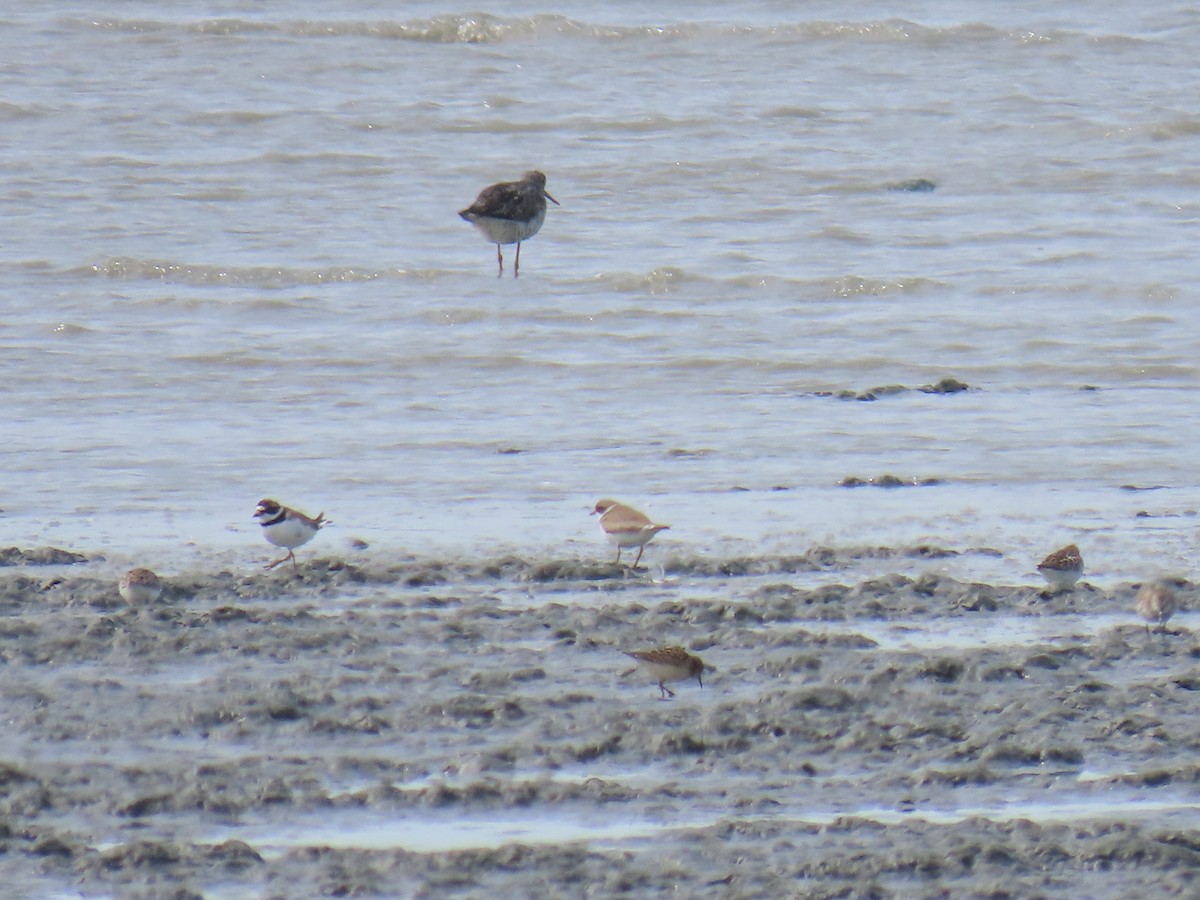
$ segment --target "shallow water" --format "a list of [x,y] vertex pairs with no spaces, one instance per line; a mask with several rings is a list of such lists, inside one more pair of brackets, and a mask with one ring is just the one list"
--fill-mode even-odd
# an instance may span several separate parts
[[[651,509],[683,547],[860,541],[894,544],[925,535],[955,546],[980,540],[1014,557],[1004,575],[1017,580],[1047,551],[1075,539],[1093,572],[1134,579],[1153,569],[1188,574],[1200,496],[1194,474],[1194,278],[1190,230],[1200,199],[1191,171],[1192,114],[1174,88],[1179,63],[1193,58],[1197,22],[1187,7],[1134,11],[1108,3],[1079,14],[1012,2],[980,13],[952,3],[923,3],[902,20],[888,5],[792,7],[775,3],[595,7],[568,1],[553,7],[516,4],[474,15],[428,3],[396,13],[372,3],[267,10],[256,4],[127,4],[90,11],[48,3],[7,16],[0,40],[14,83],[0,111],[14,127],[0,179],[10,229],[0,253],[8,290],[0,338],[8,362],[0,459],[11,478],[0,524],[12,542],[54,543],[135,556],[168,571],[230,558],[247,565],[261,549],[249,513],[260,496],[275,495],[388,552],[572,546],[599,553],[585,508],[609,493]],[[496,280],[491,250],[455,214],[484,185],[537,165],[562,203],[526,250],[524,278]],[[821,393],[930,385],[951,375],[974,389],[958,396],[904,393],[856,403]],[[884,476],[942,480],[939,488],[844,491],[840,480]],[[917,177],[937,184],[931,193],[887,189]]]
[[[514,842],[526,845],[586,842],[591,845],[633,846],[663,833],[709,828],[728,817],[717,813],[708,818],[630,819],[624,812],[613,821],[597,821],[594,812],[587,817],[539,816],[468,818],[457,816],[441,822],[424,815],[418,818],[370,821],[357,814],[345,822],[325,821],[272,827],[222,829],[211,838],[214,845],[234,838],[264,849],[267,858],[280,856],[286,848],[320,847],[437,852],[483,848],[498,848]],[[975,817],[995,821],[1067,822],[1079,819],[1121,819],[1131,822],[1150,817],[1165,825],[1191,828],[1200,809],[1200,798],[1168,801],[1125,796],[1118,798],[1092,798],[1069,801],[1040,802],[1031,800],[947,809],[902,810],[873,807],[859,809],[815,810],[796,815],[771,816],[761,821],[825,826],[851,818],[888,825],[914,819],[947,826]]]

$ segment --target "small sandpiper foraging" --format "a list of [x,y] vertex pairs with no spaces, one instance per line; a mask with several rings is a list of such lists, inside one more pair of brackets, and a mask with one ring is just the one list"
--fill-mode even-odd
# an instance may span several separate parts
[[291,558],[294,571],[297,567],[294,553],[294,549],[310,541],[321,527],[327,523],[322,512],[314,518],[282,505],[271,499],[264,499],[258,503],[253,517],[262,525],[264,538],[271,544],[288,550],[287,555],[267,565],[265,569],[272,569]]
[[1138,615],[1146,621],[1147,634],[1150,635],[1150,623],[1157,623],[1159,632],[1166,633],[1166,623],[1178,609],[1178,600],[1170,586],[1162,582],[1144,584],[1136,594],[1135,609]]
[[598,501],[590,515],[600,515],[599,524],[609,540],[618,548],[615,562],[619,565],[622,549],[638,546],[638,553],[631,568],[636,569],[643,553],[645,544],[661,531],[669,529],[668,525],[656,524],[638,510],[614,500],[605,498]]
[[1038,572],[1045,578],[1053,592],[1070,590],[1083,574],[1083,561],[1078,545],[1070,544],[1048,555],[1037,567]]
[[637,661],[638,665],[634,668],[622,673],[622,677],[627,676],[640,669],[656,683],[660,689],[660,699],[664,700],[675,697],[675,693],[665,686],[667,682],[681,682],[695,679],[703,687],[702,675],[706,667],[699,657],[688,653],[684,648],[675,646],[644,650],[624,651],[626,655]]
[[520,181],[494,184],[482,190],[472,205],[458,214],[473,225],[491,242],[497,245],[498,277],[503,276],[503,259],[501,245],[516,243],[517,247],[514,265],[514,277],[518,277],[521,242],[536,235],[544,222],[547,208],[546,200],[561,205],[545,191],[546,177],[541,171],[529,171]]
[[158,575],[151,570],[144,568],[136,568],[128,571],[119,579],[118,588],[120,596],[131,606],[137,607],[151,604],[157,601],[162,593],[162,584]]

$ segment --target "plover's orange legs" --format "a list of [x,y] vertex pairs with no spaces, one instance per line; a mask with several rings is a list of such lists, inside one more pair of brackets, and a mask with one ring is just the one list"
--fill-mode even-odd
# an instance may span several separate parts
[[298,569],[293,551],[289,551],[287,555],[265,566],[265,569],[270,570],[283,563],[291,559],[294,570]]

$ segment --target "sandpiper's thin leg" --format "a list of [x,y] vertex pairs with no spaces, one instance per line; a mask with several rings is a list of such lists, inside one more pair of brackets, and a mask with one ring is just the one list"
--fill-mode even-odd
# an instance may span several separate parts
[[618,544],[617,549],[617,553],[615,563],[619,565],[620,561],[621,553],[622,549]]
[[660,681],[659,686],[662,693],[660,696],[660,699],[667,699],[668,697],[673,698],[676,694],[664,685],[664,683]]
[[521,246],[521,242],[518,240],[517,245],[515,260],[514,265],[514,278],[519,276],[519,259]]
[[502,253],[501,246],[498,242],[497,246],[498,268],[498,277],[501,277],[503,273],[503,258]]
[[639,547],[638,553],[632,568],[636,569],[640,561],[642,554],[644,550],[644,544]]

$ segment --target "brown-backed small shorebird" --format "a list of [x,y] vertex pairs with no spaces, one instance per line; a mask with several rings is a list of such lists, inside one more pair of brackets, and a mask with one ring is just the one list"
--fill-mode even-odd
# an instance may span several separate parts
[[665,686],[667,682],[681,682],[695,679],[703,687],[702,675],[706,666],[700,658],[687,652],[684,648],[678,646],[643,650],[625,651],[626,655],[637,661],[638,666],[621,674],[626,676],[640,670],[649,676],[660,688],[660,699],[664,700],[675,696],[674,692]]
[[643,554],[645,544],[661,531],[669,529],[668,525],[655,524],[640,511],[611,499],[598,500],[591,514],[600,516],[599,525],[608,538],[617,548],[616,563],[620,564],[621,552],[624,548],[638,547],[638,553],[633,564],[635,570]]
[[1046,579],[1052,590],[1058,591],[1071,589],[1083,574],[1083,561],[1078,545],[1070,544],[1048,555],[1037,567],[1038,572]]
[[458,214],[473,225],[491,242],[497,245],[498,277],[503,275],[502,245],[515,243],[517,247],[513,275],[518,278],[521,242],[535,236],[543,225],[547,209],[546,200],[559,204],[546,190],[546,177],[541,171],[530,171],[519,181],[494,184],[482,190],[472,205]]
[[1150,623],[1158,624],[1160,632],[1165,632],[1165,624],[1178,609],[1178,601],[1174,591],[1165,582],[1145,583],[1136,594],[1135,609],[1138,615],[1146,621],[1147,634],[1150,634]]

